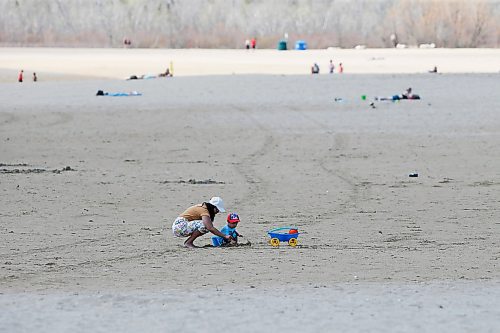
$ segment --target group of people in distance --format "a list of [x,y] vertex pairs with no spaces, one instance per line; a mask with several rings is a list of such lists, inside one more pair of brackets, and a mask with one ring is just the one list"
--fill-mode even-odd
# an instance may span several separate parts
[[[318,74],[320,73],[320,69],[318,64],[316,63],[315,62],[311,68],[311,74]],[[335,65],[333,62],[333,60],[330,60],[329,65],[329,72],[330,74],[334,74],[335,72]],[[343,65],[342,63],[339,63],[337,70],[339,74],[342,74],[344,70]]]
[[[21,69],[18,75],[18,82],[22,83],[24,80],[24,71],[25,70]],[[38,80],[37,74],[34,71],[32,77],[33,82],[37,82]]]
[[132,43],[132,41],[128,38],[125,37],[123,40],[123,43],[124,47],[131,47]]
[[[320,73],[320,69],[318,64],[316,63],[314,63],[312,67],[311,65],[311,74],[318,74]],[[333,60],[330,60],[329,65],[329,73],[331,74],[335,73],[335,65],[333,62]],[[343,65],[342,63],[339,63],[337,70],[339,74],[342,74],[344,70]],[[433,66],[435,67],[431,70],[429,70],[429,73],[438,73],[437,66]]]
[[247,50],[251,48],[254,49],[256,49],[256,38],[252,38],[251,40],[247,39],[245,41],[245,47]]

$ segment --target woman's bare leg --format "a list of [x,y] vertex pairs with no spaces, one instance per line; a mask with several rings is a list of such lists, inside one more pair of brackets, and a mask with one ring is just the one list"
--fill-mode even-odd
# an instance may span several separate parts
[[195,230],[184,243],[184,246],[190,248],[196,248],[196,247],[193,242],[194,242],[195,239],[202,235],[202,234],[199,230]]

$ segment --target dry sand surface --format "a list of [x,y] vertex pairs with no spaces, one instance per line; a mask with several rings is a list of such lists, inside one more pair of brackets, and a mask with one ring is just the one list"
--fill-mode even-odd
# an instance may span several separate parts
[[[20,69],[25,69],[29,80],[32,72],[37,72],[40,80],[60,80],[64,75],[68,79],[80,79],[85,76],[92,77],[122,79],[132,75],[157,74],[164,71],[172,61],[175,76],[189,76],[231,74],[308,74],[313,63],[318,62],[322,73],[327,74],[330,58],[337,65],[342,61],[345,73],[365,74],[370,73],[426,73],[436,65],[441,73],[500,73],[500,49],[365,49],[361,50],[345,49],[312,50],[302,51],[253,50],[165,49],[108,49],[0,48],[0,82],[15,82]],[[9,70],[9,73],[2,73],[2,69]]]
[[[148,80],[82,80],[0,84],[0,332],[210,331],[229,328],[247,332],[275,329],[304,331],[493,332],[500,331],[500,171],[500,74],[446,74],[348,75],[247,75],[182,77]],[[182,239],[171,236],[171,223],[187,206],[220,194],[229,210],[239,212],[242,221],[237,230],[253,245],[234,248],[183,249]],[[269,247],[266,231],[273,227],[296,225],[301,233],[298,247]],[[372,102],[374,96],[394,95],[411,86],[422,97],[422,101]],[[142,97],[95,97],[97,89],[112,92],[139,91]],[[196,240],[199,246],[210,244],[209,235]],[[215,226],[222,227],[225,216],[216,216]]]

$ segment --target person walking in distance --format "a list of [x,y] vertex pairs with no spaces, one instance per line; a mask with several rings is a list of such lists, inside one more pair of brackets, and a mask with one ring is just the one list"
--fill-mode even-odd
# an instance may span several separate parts
[[19,73],[18,78],[18,82],[23,82],[23,75],[24,71],[22,69]]

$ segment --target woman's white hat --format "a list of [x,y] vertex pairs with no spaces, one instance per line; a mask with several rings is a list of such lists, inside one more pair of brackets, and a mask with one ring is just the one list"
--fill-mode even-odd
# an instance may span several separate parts
[[220,197],[212,197],[209,202],[211,204],[215,206],[219,211],[223,213],[226,212],[223,201]]

